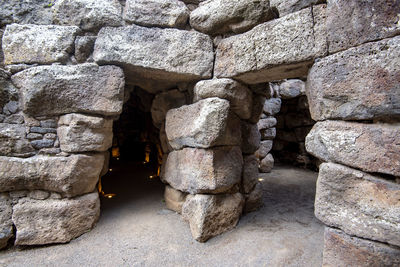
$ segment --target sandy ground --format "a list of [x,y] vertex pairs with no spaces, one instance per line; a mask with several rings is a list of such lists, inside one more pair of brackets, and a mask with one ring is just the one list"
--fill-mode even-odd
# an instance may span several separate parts
[[157,180],[147,178],[148,171],[114,170],[118,177],[104,179],[104,186],[106,191],[117,193],[117,198],[109,200],[102,200],[102,214],[96,228],[67,244],[61,244],[30,248],[13,248],[0,252],[0,266],[174,266],[321,266],[323,243],[323,225],[313,216],[313,204],[315,192],[316,173],[291,167],[278,167],[269,174],[261,174],[264,192],[263,207],[258,211],[245,215],[234,230],[212,239],[205,243],[198,243],[192,239],[188,224],[181,219],[180,215],[166,209],[163,200],[163,185]]

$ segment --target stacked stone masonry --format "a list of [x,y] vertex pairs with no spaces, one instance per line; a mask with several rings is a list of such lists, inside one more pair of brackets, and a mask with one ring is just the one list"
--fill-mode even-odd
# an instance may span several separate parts
[[324,256],[324,266],[356,266],[362,259],[374,266],[398,265],[400,222],[400,139],[399,21],[400,5],[396,0],[363,1],[359,0],[269,0],[260,1],[196,0],[60,0],[46,6],[41,0],[0,2],[0,247],[4,248],[15,235],[14,245],[33,245],[67,242],[93,228],[100,214],[99,196],[95,190],[97,181],[107,170],[108,150],[111,146],[113,121],[117,119],[131,91],[138,88],[150,96],[147,106],[159,135],[164,155],[161,178],[166,185],[165,198],[167,207],[180,213],[189,224],[194,238],[201,242],[234,228],[243,212],[257,210],[263,197],[257,173],[271,171],[274,161],[270,151],[285,137],[279,135],[281,102],[295,101],[301,111],[309,112],[316,123],[285,115],[285,126],[294,131],[294,142],[300,142],[313,125],[302,147],[302,157],[308,152],[323,162],[318,179],[315,214],[326,226]]

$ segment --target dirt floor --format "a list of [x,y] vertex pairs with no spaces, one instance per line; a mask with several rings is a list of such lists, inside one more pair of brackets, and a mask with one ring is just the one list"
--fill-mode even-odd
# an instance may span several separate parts
[[149,171],[140,167],[129,164],[114,170],[114,175],[104,179],[104,189],[108,192],[117,193],[116,199],[102,199],[102,215],[96,227],[90,232],[66,244],[62,244],[30,248],[13,248],[0,252],[0,266],[156,266],[321,266],[323,243],[323,225],[313,216],[313,204],[315,192],[316,173],[310,171],[284,166],[278,166],[269,174],[260,175],[264,191],[263,207],[259,211],[244,215],[234,230],[212,239],[205,243],[198,243],[192,239],[188,224],[181,219],[180,215],[166,209],[163,200],[163,186],[158,179],[148,179]]

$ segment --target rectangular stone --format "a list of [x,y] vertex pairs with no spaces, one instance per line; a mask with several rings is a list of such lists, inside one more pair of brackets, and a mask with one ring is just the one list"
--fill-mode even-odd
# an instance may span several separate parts
[[20,89],[22,107],[25,113],[32,116],[50,116],[78,112],[105,115],[117,115],[121,113],[124,96],[124,73],[119,67],[113,66],[101,66],[91,63],[64,66],[60,65],[43,66],[33,67],[18,73],[12,76],[12,80],[16,86]]
[[29,141],[26,137],[26,128],[24,125],[16,124],[0,123],[0,156],[13,156],[24,157],[33,156],[34,150]]
[[249,84],[255,84],[270,81],[299,77],[307,75],[308,70],[312,63],[314,58],[324,56],[327,52],[326,34],[325,25],[325,5],[321,5],[312,8],[308,8],[275,20],[264,23],[243,34],[224,39],[220,43],[217,48],[215,67],[215,77],[225,77],[237,79]]
[[327,227],[325,227],[324,242],[323,261],[322,266],[327,267],[347,266],[358,267],[384,267],[400,266],[400,248],[391,246],[381,243],[363,239],[348,235],[339,230]]
[[335,121],[325,121],[323,122],[317,122],[309,133],[306,138],[306,148],[308,152],[324,161],[327,161],[339,163],[373,173],[382,173],[396,176],[400,176],[400,136],[399,132],[400,128],[398,125],[382,124],[366,124],[353,122]]
[[42,190],[58,192],[68,197],[82,194],[90,192],[94,190],[104,163],[104,154],[99,154],[91,155],[78,154],[67,157],[47,156],[36,156],[24,159],[13,157],[6,157],[0,156],[0,191],[3,192],[19,190]]
[[400,33],[399,15],[400,11],[400,4],[398,0],[375,0],[371,1],[349,0],[329,0],[327,6],[327,28],[329,47],[329,52],[332,53],[346,49],[364,43],[394,36]]
[[7,26],[3,36],[2,43],[4,55],[4,60],[6,65],[24,63],[31,64],[35,63],[44,64],[50,64],[56,62],[64,62],[69,58],[69,54],[73,52],[75,37],[80,31],[79,27],[73,26],[38,25],[28,24],[30,25],[24,25],[12,24]]
[[341,229],[348,234],[388,243],[393,245],[400,246],[400,184],[390,181],[341,165],[333,163],[324,163],[320,165],[320,170],[317,184],[315,206],[315,213],[316,217],[329,226],[336,227]]
[[163,165],[162,175],[162,179],[176,189],[193,194],[202,193],[219,193],[228,191],[240,183],[241,179],[243,160],[241,151],[239,147],[220,147],[212,149],[205,149],[187,148],[169,153],[166,161]]
[[347,120],[363,120],[377,118],[400,118],[400,83],[399,83],[400,71],[400,35],[391,39],[387,39],[377,42],[365,44],[324,58],[314,64],[309,73],[306,88],[312,118],[315,120],[338,119]]

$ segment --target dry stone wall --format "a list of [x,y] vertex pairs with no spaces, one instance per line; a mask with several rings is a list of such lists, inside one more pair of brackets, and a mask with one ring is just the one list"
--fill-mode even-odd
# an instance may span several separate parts
[[[111,124],[120,114],[132,88],[138,87],[153,97],[143,98],[159,132],[164,154],[161,179],[166,183],[165,199],[168,207],[181,213],[189,223],[194,238],[201,242],[234,228],[242,212],[249,212],[259,207],[262,191],[258,179],[258,166],[272,169],[271,141],[276,135],[276,120],[272,117],[280,110],[281,100],[269,82],[293,78],[307,78],[305,89],[313,119],[317,121],[306,141],[306,150],[323,161],[317,187],[316,216],[328,226],[325,243],[324,264],[346,265],[350,256],[337,242],[346,244],[356,256],[368,257],[371,263],[395,264],[398,257],[399,207],[399,82],[398,41],[400,4],[394,0],[363,1],[357,0],[293,1],[157,0],[148,1],[132,0],[60,0],[44,7],[42,1],[3,1],[0,5],[0,23],[2,40],[0,80],[0,185],[0,234],[0,245],[5,246],[16,228],[16,245],[30,245],[69,241],[92,228],[99,215],[98,194],[93,190],[99,177],[104,172],[105,152],[111,144]],[[285,97],[292,97],[302,91],[280,84],[279,89]],[[331,255],[340,255],[334,262]]]

